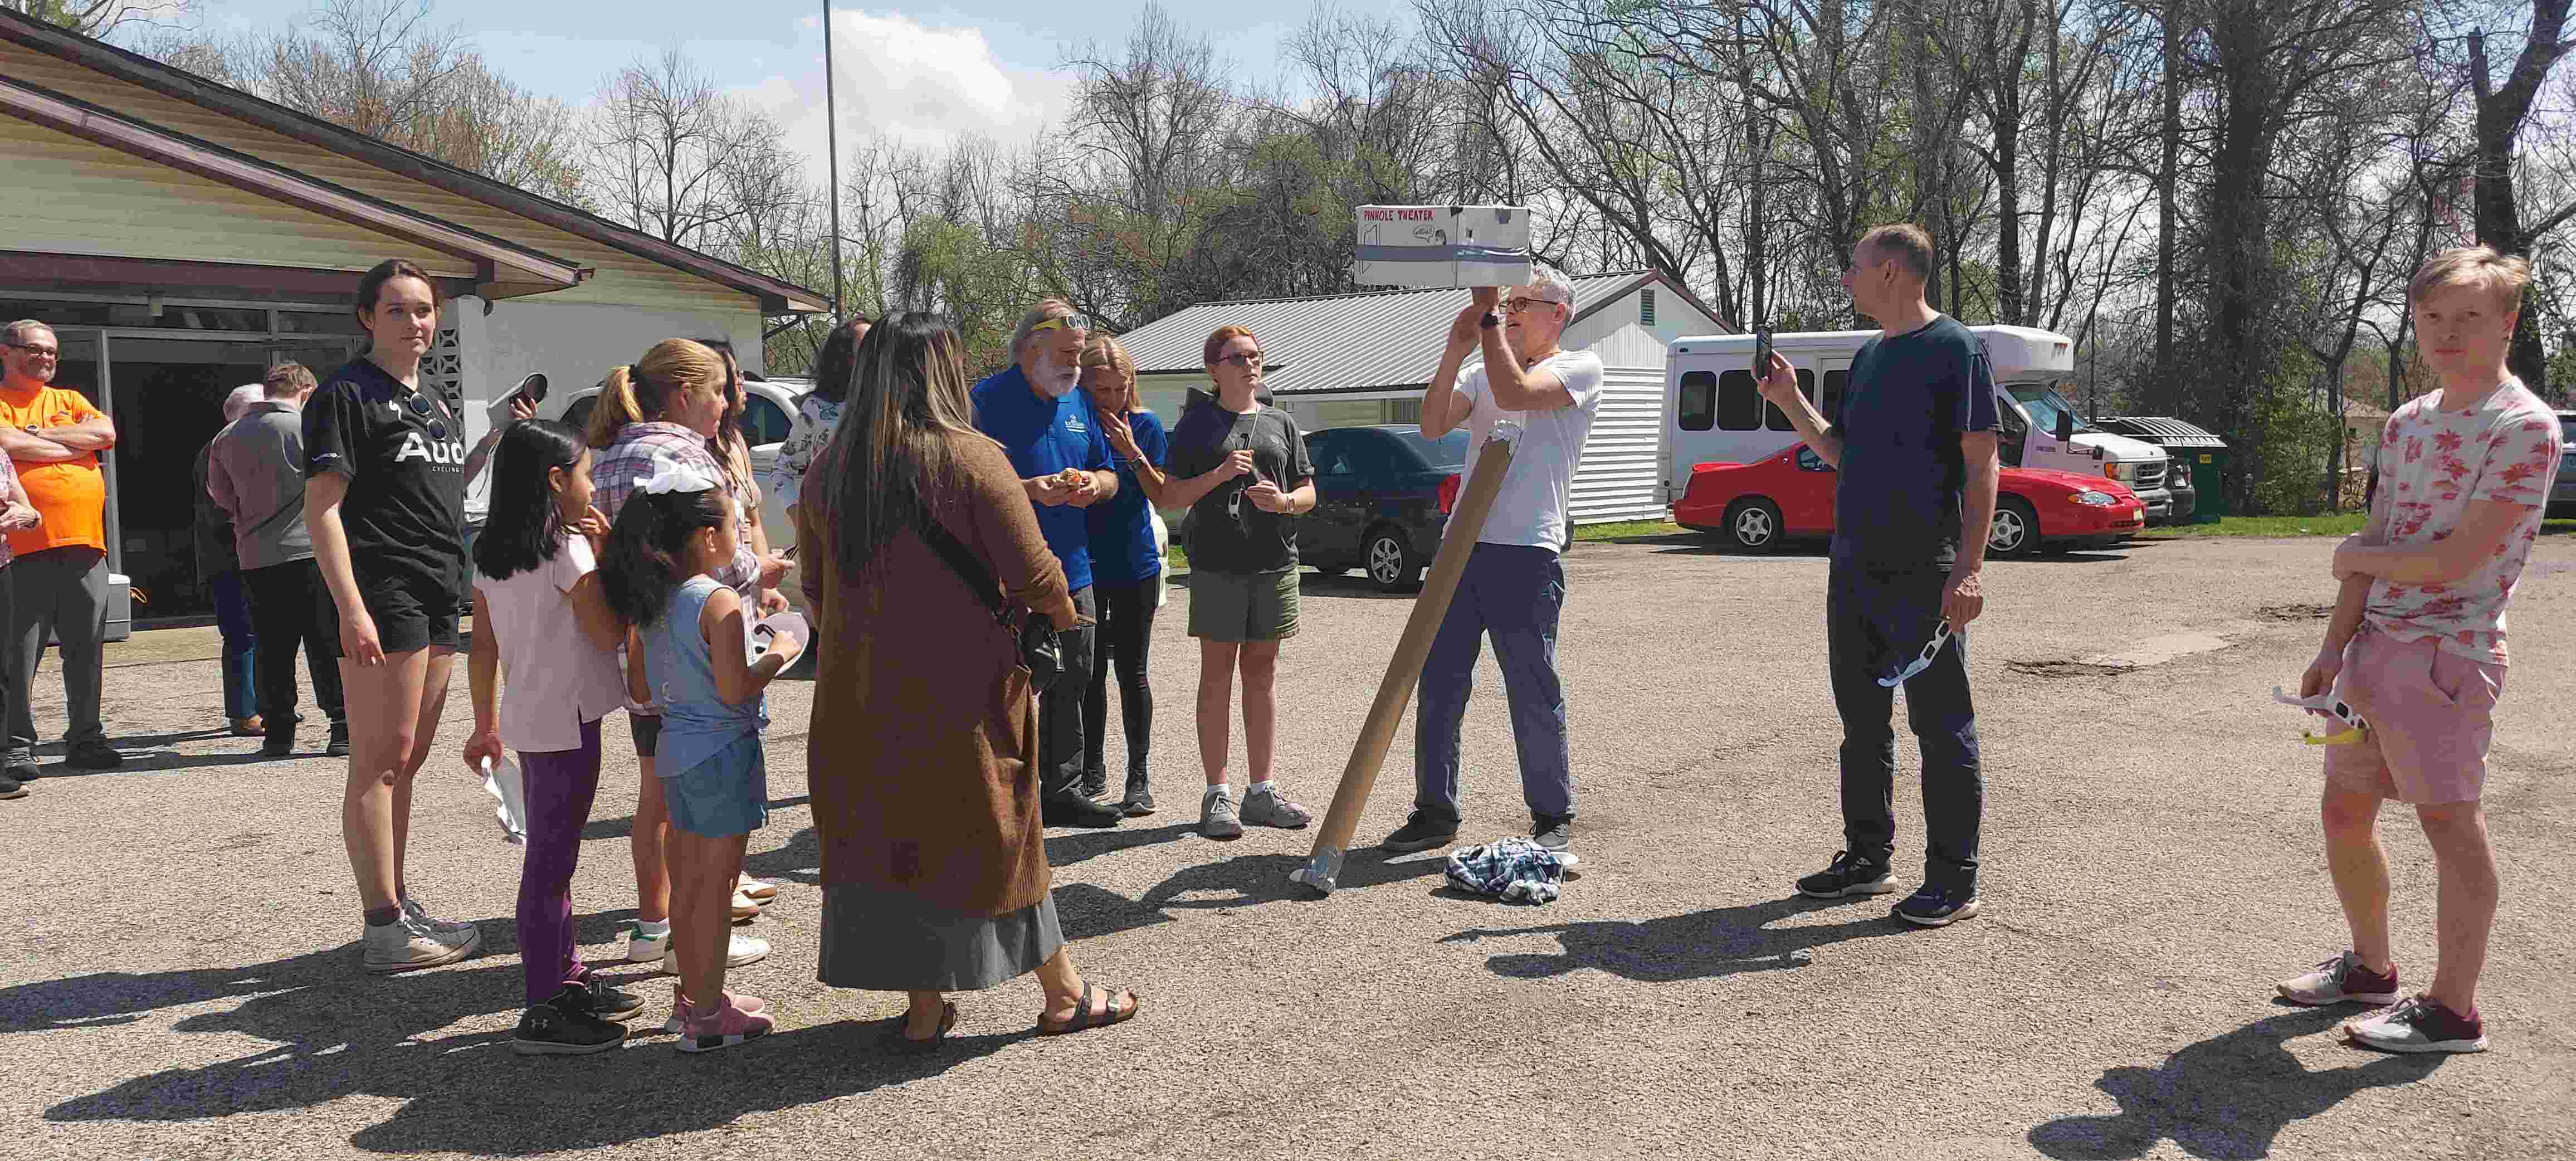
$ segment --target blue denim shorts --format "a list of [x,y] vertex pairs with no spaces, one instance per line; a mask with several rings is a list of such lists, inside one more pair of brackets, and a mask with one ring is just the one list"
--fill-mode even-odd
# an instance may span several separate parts
[[767,807],[765,759],[759,736],[750,733],[719,751],[715,755],[665,780],[665,796],[671,824],[701,837],[722,837],[745,834],[765,826]]

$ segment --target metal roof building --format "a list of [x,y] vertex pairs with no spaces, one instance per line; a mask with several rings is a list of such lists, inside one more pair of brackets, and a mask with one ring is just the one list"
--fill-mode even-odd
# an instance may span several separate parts
[[[1211,384],[1202,359],[1204,341],[1218,326],[1245,325],[1258,337],[1269,366],[1263,383],[1303,429],[1419,421],[1419,397],[1436,368],[1448,325],[1471,300],[1466,289],[1437,288],[1211,303],[1187,308],[1119,337],[1138,366],[1143,402],[1173,421],[1187,390]],[[1660,518],[1664,514],[1657,474],[1664,401],[1665,348],[1674,337],[1735,331],[1685,289],[1652,270],[1571,277],[1578,302],[1562,345],[1599,353],[1606,367],[1604,397],[1573,484],[1573,510],[1578,523]]]

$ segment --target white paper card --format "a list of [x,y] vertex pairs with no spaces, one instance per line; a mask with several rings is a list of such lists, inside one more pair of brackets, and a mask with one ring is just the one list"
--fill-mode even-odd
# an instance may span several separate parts
[[1528,283],[1532,272],[1529,254],[1530,216],[1525,206],[1362,206],[1357,209],[1357,245],[1352,273],[1359,284],[1428,287],[1520,286]]
[[496,816],[506,843],[524,846],[526,839],[526,812],[523,775],[517,766],[505,760],[496,765],[486,758],[481,768],[484,789],[496,800]]

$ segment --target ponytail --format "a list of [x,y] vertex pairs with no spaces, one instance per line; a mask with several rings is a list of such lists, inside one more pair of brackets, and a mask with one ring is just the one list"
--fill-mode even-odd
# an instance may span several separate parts
[[673,591],[684,578],[682,557],[688,538],[700,529],[723,526],[725,497],[715,490],[636,493],[623,504],[607,538],[599,568],[603,594],[610,609],[629,625],[643,627],[657,620],[667,608]]
[[613,445],[622,429],[645,418],[636,396],[635,383],[637,377],[633,365],[624,365],[611,370],[587,422],[585,441],[591,448],[603,450]]

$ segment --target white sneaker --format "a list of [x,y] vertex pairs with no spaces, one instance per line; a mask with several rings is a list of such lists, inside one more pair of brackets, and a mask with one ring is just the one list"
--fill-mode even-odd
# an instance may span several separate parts
[[738,887],[731,900],[731,918],[738,922],[755,918],[761,913],[762,903],[749,896],[745,891]]
[[457,931],[440,931],[406,914],[388,925],[365,927],[362,939],[366,972],[384,974],[432,967],[454,962],[474,953],[481,945],[480,929],[468,925]]
[[398,901],[405,915],[429,926],[432,930],[449,933],[470,929],[476,925],[467,922],[439,920],[432,917],[425,905],[409,894],[405,894]]
[[745,897],[764,906],[778,897],[779,889],[775,883],[755,879],[745,874],[739,874],[737,881],[737,894]]
[[661,932],[656,935],[646,935],[640,921],[629,921],[627,925],[629,940],[626,959],[632,963],[650,963],[660,961],[666,956],[670,939],[670,929],[666,921],[662,926]]
[[[667,933],[649,939],[636,934],[629,938],[629,963],[659,963],[663,971],[676,973],[676,968],[667,957],[671,936]],[[729,934],[726,964],[728,968],[741,967],[765,959],[770,953],[770,945],[764,938],[736,932]]]

